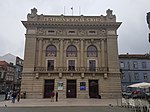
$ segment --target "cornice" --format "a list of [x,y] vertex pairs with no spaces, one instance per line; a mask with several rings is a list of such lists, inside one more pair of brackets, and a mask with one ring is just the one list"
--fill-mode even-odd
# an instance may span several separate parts
[[75,22],[70,23],[64,22],[53,22],[37,21],[22,21],[23,25],[27,28],[32,27],[36,27],[34,28],[38,27],[42,27],[46,28],[44,27],[59,28],[71,28],[69,27],[74,28],[109,28],[118,29],[122,22],[88,22],[90,23]]

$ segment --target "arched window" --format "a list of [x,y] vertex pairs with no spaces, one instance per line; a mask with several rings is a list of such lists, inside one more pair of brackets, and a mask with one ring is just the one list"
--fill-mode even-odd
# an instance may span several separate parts
[[97,57],[97,49],[94,45],[90,45],[87,49],[87,56],[90,57]]
[[77,57],[77,49],[74,45],[70,45],[70,47],[69,45],[66,51],[66,56],[69,57]]
[[56,47],[53,45],[49,45],[46,49],[46,56],[55,56],[56,58],[57,51]]

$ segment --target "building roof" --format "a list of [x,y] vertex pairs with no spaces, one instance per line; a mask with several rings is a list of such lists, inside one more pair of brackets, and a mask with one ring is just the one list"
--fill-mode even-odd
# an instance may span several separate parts
[[4,66],[9,64],[5,61],[0,61],[0,66]]
[[128,54],[120,54],[119,57],[121,59],[150,59],[150,54],[130,54],[126,53]]

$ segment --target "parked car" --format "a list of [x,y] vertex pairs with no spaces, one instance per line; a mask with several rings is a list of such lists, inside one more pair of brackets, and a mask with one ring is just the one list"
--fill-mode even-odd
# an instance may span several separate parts
[[145,92],[138,90],[136,90],[132,92],[131,97],[131,98],[135,99],[133,98],[143,98],[141,99],[146,98],[147,94],[146,96]]
[[126,99],[131,98],[131,96],[132,92],[130,91],[126,91],[128,92],[122,92],[122,97],[124,98],[128,98]]

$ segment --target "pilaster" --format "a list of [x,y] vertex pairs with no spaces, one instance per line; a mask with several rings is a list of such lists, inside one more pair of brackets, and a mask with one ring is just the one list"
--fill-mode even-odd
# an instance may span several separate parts
[[103,38],[101,41],[101,60],[102,58],[101,63],[102,67],[105,67],[105,47],[104,43],[105,45],[104,40]]
[[37,39],[39,40],[39,44],[38,57],[38,65],[40,68],[42,61],[41,63],[42,53],[42,40],[44,39]]

